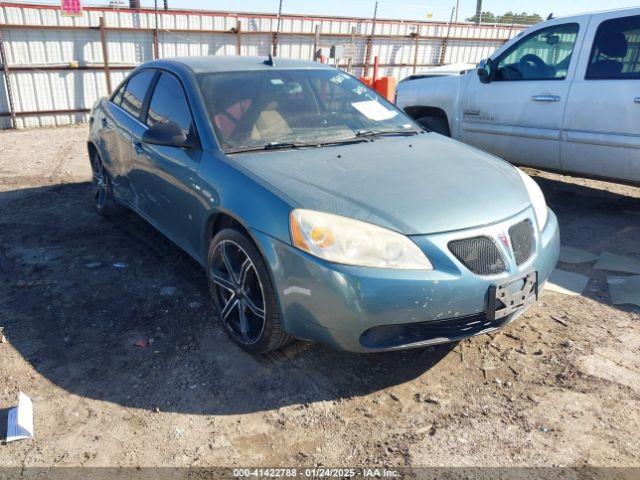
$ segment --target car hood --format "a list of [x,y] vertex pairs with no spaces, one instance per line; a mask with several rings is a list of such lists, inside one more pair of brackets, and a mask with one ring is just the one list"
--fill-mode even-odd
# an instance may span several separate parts
[[424,234],[457,230],[495,223],[518,213],[530,205],[528,194],[516,170],[505,162],[466,145],[433,133],[425,133],[412,137],[386,137],[372,142],[319,148],[234,154],[232,158],[294,201],[302,208],[332,213],[379,225],[409,235]]

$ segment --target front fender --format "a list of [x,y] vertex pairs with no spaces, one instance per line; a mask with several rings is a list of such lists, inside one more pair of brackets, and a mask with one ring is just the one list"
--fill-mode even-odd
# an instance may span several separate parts
[[429,77],[406,80],[398,84],[396,105],[404,110],[422,107],[440,109],[446,113],[453,139],[457,137],[458,125],[460,117],[461,93],[470,75],[476,73],[472,71],[465,75]]

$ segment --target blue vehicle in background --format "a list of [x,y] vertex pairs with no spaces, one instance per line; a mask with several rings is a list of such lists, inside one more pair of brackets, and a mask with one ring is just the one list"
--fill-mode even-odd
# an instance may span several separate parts
[[135,211],[205,267],[213,302],[222,325],[237,345],[254,354],[280,348],[293,338],[315,340],[339,349],[362,352],[392,350],[450,342],[504,327],[534,302],[558,260],[559,226],[536,183],[520,170],[499,159],[422,128],[393,105],[349,75],[328,66],[311,62],[259,57],[194,57],[147,62],[133,71],[109,98],[101,99],[92,110],[88,145],[97,211],[110,216],[122,205]]

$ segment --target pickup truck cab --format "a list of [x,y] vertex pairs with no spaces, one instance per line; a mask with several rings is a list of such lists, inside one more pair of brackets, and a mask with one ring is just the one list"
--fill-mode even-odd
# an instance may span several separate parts
[[435,77],[404,80],[398,84],[396,104],[427,128],[455,138],[518,164],[594,177],[601,177],[635,184],[640,182],[640,8],[630,8],[552,19],[530,27],[506,43],[474,70],[462,76]]

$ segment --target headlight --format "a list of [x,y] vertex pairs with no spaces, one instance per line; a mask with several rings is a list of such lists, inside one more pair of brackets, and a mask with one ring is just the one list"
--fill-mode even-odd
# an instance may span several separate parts
[[290,213],[290,230],[293,245],[313,255],[331,262],[358,266],[399,269],[433,269],[432,265],[417,245],[406,236],[378,226],[336,215],[309,210],[295,209]]
[[528,192],[537,220],[540,231],[545,227],[548,217],[548,208],[542,191],[536,182],[528,175],[518,168],[515,168],[520,175]]

